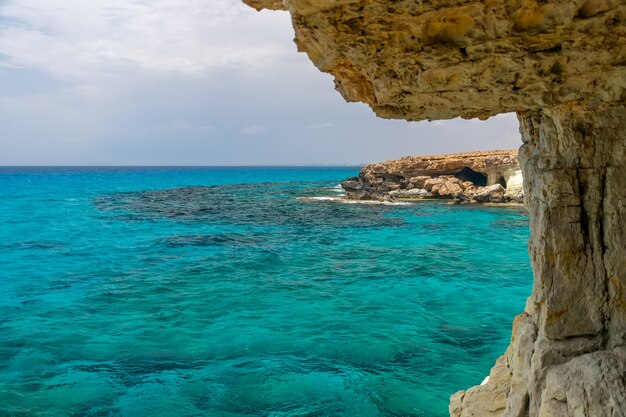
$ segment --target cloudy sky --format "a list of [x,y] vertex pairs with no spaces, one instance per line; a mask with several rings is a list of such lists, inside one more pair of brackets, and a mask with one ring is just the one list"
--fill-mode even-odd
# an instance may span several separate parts
[[0,165],[153,165],[157,164],[178,165],[358,164],[410,155],[486,149],[516,148],[521,144],[515,115],[501,115],[484,122],[460,120],[412,123],[377,119],[365,104],[346,104],[334,90],[331,76],[319,73],[303,54],[297,53],[287,12],[256,12],[235,0],[0,0]]

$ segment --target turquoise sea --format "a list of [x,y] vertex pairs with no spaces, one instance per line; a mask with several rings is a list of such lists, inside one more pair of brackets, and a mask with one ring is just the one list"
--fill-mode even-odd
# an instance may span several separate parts
[[447,416],[448,397],[457,390],[480,383],[508,344],[513,316],[522,311],[533,281],[527,252],[528,218],[521,209],[447,205],[442,202],[389,205],[344,204],[330,199],[301,198],[338,196],[337,181],[358,174],[358,168],[0,168],[0,417],[125,416],[129,417],[236,416]]

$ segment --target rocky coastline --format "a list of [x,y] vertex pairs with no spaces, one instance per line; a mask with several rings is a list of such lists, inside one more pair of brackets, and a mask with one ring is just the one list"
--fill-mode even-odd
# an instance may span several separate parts
[[425,156],[414,156],[367,165],[361,171],[359,176],[346,179],[340,184],[346,192],[346,198],[356,200],[383,200],[448,199],[456,203],[513,203],[522,204],[524,199],[522,174],[516,150],[501,150]]

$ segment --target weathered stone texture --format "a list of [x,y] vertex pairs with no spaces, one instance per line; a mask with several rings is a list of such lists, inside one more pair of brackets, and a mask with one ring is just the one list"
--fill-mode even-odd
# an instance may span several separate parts
[[506,151],[484,151],[442,155],[420,156],[407,156],[399,159],[366,165],[361,172],[362,176],[371,177],[388,175],[407,178],[425,176],[458,174],[462,169],[466,167],[486,175],[502,176],[508,169],[515,169],[519,167],[518,154],[517,150]]
[[284,10],[283,0],[243,0],[243,2],[257,10],[267,9],[272,10]]
[[[531,237],[529,246],[535,279],[533,292],[527,303],[524,325],[514,325],[511,347],[504,355],[512,380],[496,379],[467,391],[477,397],[497,388],[511,386],[503,417],[626,416],[626,299],[624,291],[626,286],[626,138],[626,106],[601,106],[593,109],[575,104],[568,104],[556,108],[520,113],[521,128],[525,142],[520,152],[531,221]],[[490,402],[473,401],[463,391],[453,397],[450,409],[453,416],[488,415]],[[492,372],[497,372],[502,363],[502,358]]]
[[[478,1],[450,0],[425,1],[403,0],[283,0],[283,8],[291,12],[298,45],[320,70],[335,76],[337,90],[348,100],[368,103],[379,116],[412,120],[485,117],[504,112],[538,109],[573,101],[583,100],[596,103],[625,101],[626,95],[626,6],[623,0],[500,0]],[[247,0],[258,7],[278,8],[280,0]]]
[[626,299],[622,290],[626,285],[626,222],[626,127],[626,106],[590,108],[573,104],[537,112],[521,113],[520,120],[526,144],[522,147],[521,158],[526,175],[533,233],[530,242],[530,248],[536,280],[531,301],[544,334],[551,339],[560,339],[601,335],[605,346],[610,348],[626,344]]
[[[517,151],[481,151],[443,155],[421,156],[409,156],[394,160],[371,164],[364,167],[358,176],[341,183],[350,199],[423,198],[443,198],[469,202],[487,202],[498,203],[523,201],[522,178]],[[510,180],[513,184],[512,188],[507,187]],[[482,183],[477,185],[476,180]]]

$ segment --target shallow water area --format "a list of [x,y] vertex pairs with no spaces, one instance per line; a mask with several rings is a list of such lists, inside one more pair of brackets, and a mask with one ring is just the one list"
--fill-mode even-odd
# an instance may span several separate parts
[[526,244],[529,229],[525,212],[515,208],[456,206],[431,201],[397,204],[342,204],[337,182],[358,172],[358,168],[0,168],[0,416],[446,416],[449,395],[460,389],[479,384],[507,345],[513,316],[522,311],[532,283]]

